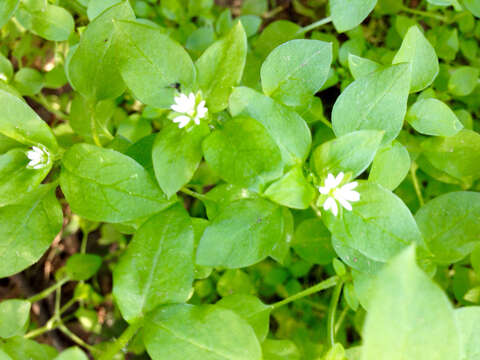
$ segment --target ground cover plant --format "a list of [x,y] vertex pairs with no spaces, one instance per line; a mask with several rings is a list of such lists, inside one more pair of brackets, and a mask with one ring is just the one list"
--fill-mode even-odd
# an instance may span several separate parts
[[476,0],[260,0],[231,1],[193,0],[0,0],[0,360],[156,359],[161,360],[480,360],[480,2]]

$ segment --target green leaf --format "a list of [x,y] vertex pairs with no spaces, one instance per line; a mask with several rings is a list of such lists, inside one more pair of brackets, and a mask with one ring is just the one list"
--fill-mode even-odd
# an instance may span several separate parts
[[330,173],[336,176],[339,172],[352,173],[352,177],[356,177],[362,173],[371,163],[381,143],[384,133],[381,131],[363,130],[350,133],[324,143],[316,148],[312,155],[311,162],[313,170],[320,178],[324,178]]
[[279,46],[272,51],[263,63],[261,70],[261,77],[263,92],[267,95],[288,106],[300,106],[309,102],[312,96],[319,91],[327,79],[332,61],[332,44],[317,40],[292,40]]
[[315,191],[311,184],[306,180],[301,167],[294,167],[281,178],[269,186],[265,192],[265,195],[271,200],[281,205],[296,209],[307,209],[314,199],[315,195]]
[[328,265],[336,256],[331,244],[331,234],[319,218],[312,218],[304,221],[296,228],[292,244],[292,246],[296,253],[303,259],[313,264]]
[[85,354],[80,348],[76,347],[71,347],[61,352],[54,360],[88,360],[88,358]]
[[13,203],[18,202],[24,195],[38,186],[48,174],[51,168],[51,164],[41,169],[35,169],[27,168],[29,161],[24,150],[18,149],[14,149],[0,156],[0,206],[4,206]]
[[421,146],[423,150],[423,156],[436,168],[459,180],[468,183],[480,178],[480,134],[471,130],[464,129],[455,135],[450,137],[440,137],[430,138],[422,142]]
[[223,129],[214,132],[204,140],[202,146],[206,162],[217,174],[228,182],[243,187],[252,188],[257,190],[264,184],[281,176],[283,166],[280,151],[278,147],[263,126],[254,119],[246,117],[239,117],[226,122]]
[[14,336],[19,336],[24,334],[28,326],[30,315],[31,304],[29,301],[17,299],[11,299],[0,302],[0,338],[10,338]]
[[78,253],[74,254],[67,259],[66,266],[66,272],[70,280],[78,281],[87,280],[97,273],[102,263],[102,258],[95,254],[86,254]]
[[211,219],[215,218],[219,212],[228,207],[231,202],[242,199],[246,199],[259,198],[258,193],[249,190],[235,185],[223,183],[216,186],[210,191],[208,193],[208,197],[209,201],[205,201],[205,205],[207,213],[208,218]]
[[221,266],[229,268],[239,268],[252,265],[266,258],[273,250],[284,234],[284,217],[281,208],[266,200],[260,199],[253,200],[248,199],[234,201],[217,215],[204,232],[198,248],[196,261],[198,265]]
[[277,20],[268,25],[261,33],[254,43],[255,48],[255,52],[259,54],[262,59],[266,58],[269,53],[275,48],[280,45],[286,42],[295,38],[302,37],[297,33],[302,29],[299,25],[287,20]]
[[25,96],[34,96],[40,92],[44,84],[43,79],[43,75],[38,71],[34,69],[30,68],[22,68],[15,74],[13,83],[18,91]]
[[434,260],[442,264],[448,264],[459,261],[472,252],[475,246],[480,240],[480,223],[478,220],[480,217],[480,194],[475,192],[454,192],[441,195],[425,204],[414,216],[423,235],[428,248],[435,256]]
[[329,0],[332,21],[337,31],[342,32],[352,29],[359,25],[370,13],[374,8],[378,0],[364,0],[360,1],[352,0]]
[[2,349],[0,345],[0,360],[12,360],[12,358],[3,350]]
[[463,359],[472,360],[480,360],[480,344],[478,341],[478,335],[480,331],[480,306],[472,306],[456,309],[454,312],[459,335],[463,350]]
[[475,16],[478,18],[480,18],[480,4],[475,0],[462,0],[462,4]]
[[147,318],[144,333],[144,342],[150,356],[155,360],[165,359],[174,360],[258,360],[262,359],[261,349],[254,332],[247,322],[233,312],[218,306],[205,305],[201,306],[195,306],[183,304],[178,304],[159,308]]
[[242,115],[248,116],[253,118],[262,124],[277,144],[281,151],[283,162],[287,165],[292,165],[300,163],[304,161],[308,155],[311,144],[311,134],[309,129],[303,118],[294,111],[255,91],[246,87],[235,88],[230,99],[229,110],[233,116]]
[[400,48],[393,60],[393,64],[408,62],[411,66],[411,85],[410,92],[417,92],[426,88],[432,84],[439,72],[439,64],[437,56],[433,47],[428,41],[416,25],[411,27],[410,27],[404,38]]
[[262,344],[263,360],[301,360],[301,354],[296,345],[292,341],[288,340],[280,340],[266,339]]
[[0,349],[6,353],[14,360],[52,360],[56,357],[57,353],[56,349],[48,345],[38,343],[32,340],[26,339],[22,337],[15,337],[8,340],[2,344],[0,344]]
[[462,123],[458,119],[452,110],[444,103],[439,100],[432,98],[420,100],[413,104],[408,111],[406,119],[414,129],[423,134],[437,136],[452,136],[458,133],[463,127]]
[[20,0],[5,0],[0,3],[0,28],[4,26],[15,12],[20,2]]
[[245,32],[241,22],[238,22],[225,37],[217,41],[208,48],[196,62],[196,66],[198,70],[198,82],[210,112],[215,113],[224,110],[228,105],[229,98],[234,86],[238,84],[242,78],[246,61],[247,49],[247,40]]
[[393,142],[393,143],[379,150],[375,156],[370,171],[368,179],[370,181],[381,185],[387,189],[392,191],[400,185],[407,175],[410,169],[411,161],[408,151],[403,145],[396,141]]
[[122,0],[98,0],[94,1],[89,1],[88,4],[87,11],[87,15],[89,20],[92,21],[102,13],[106,10],[112,6],[122,2]]
[[358,56],[350,53],[348,56],[348,65],[351,73],[355,80],[368,75],[380,69],[381,65],[378,63],[369,59]]
[[266,305],[260,300],[254,296],[243,294],[235,294],[223,298],[215,304],[217,305],[230,310],[234,312],[249,323],[255,332],[257,337],[260,342],[264,341],[268,333],[269,329],[270,313],[273,309],[272,306]]
[[360,200],[352,204],[353,211],[343,211],[343,216],[334,217],[329,211],[324,213],[323,218],[332,235],[370,259],[381,262],[385,262],[412,243],[420,244],[423,240],[414,218],[406,205],[394,194],[380,186],[372,183],[361,182],[355,190],[360,193]]
[[38,261],[50,245],[62,227],[63,219],[61,207],[55,196],[55,188],[51,185],[42,185],[27,195],[20,203],[6,206],[0,208],[0,255],[3,260],[0,265],[0,278],[7,277],[23,270]]
[[0,133],[21,143],[29,146],[36,145],[44,145],[51,151],[55,153],[58,149],[57,140],[48,126],[24,101],[13,95],[4,91],[0,90],[0,108],[3,109],[2,115],[0,118]]
[[72,87],[87,98],[98,101],[119,96],[125,91],[125,85],[117,68],[118,60],[118,53],[112,45],[115,31],[113,20],[134,20],[134,14],[127,0],[121,3],[111,7],[90,23],[83,34],[79,45],[74,52],[68,64],[68,77]]
[[127,250],[114,270],[113,277],[114,284],[113,293],[123,316],[129,322],[142,316],[162,304],[184,302],[189,298],[192,286],[194,266],[193,261],[194,235],[191,220],[184,208],[179,203],[171,208],[153,216],[143,224],[134,236]]
[[464,66],[456,69],[452,74],[449,80],[448,85],[448,89],[450,93],[456,96],[467,96],[473,92],[478,83],[480,71],[479,69],[472,67]]
[[191,131],[187,132],[183,129],[179,129],[176,124],[170,124],[160,131],[155,140],[152,156],[154,169],[158,183],[168,198],[172,196],[191,180],[202,159],[202,142],[209,132],[208,126],[204,124],[193,127]]
[[334,249],[336,254],[348,265],[353,269],[357,270],[363,273],[370,274],[375,274],[380,270],[385,263],[382,261],[377,261],[372,259],[353,247],[349,244],[348,239],[341,239],[335,236],[332,236],[332,245]]
[[184,48],[166,35],[158,28],[132,21],[115,21],[115,52],[119,69],[124,80],[128,87],[139,100],[148,105],[159,108],[169,108],[177,91],[173,85],[179,82],[182,93],[191,90],[195,81],[195,68],[190,57]]
[[397,137],[402,127],[404,118],[406,113],[410,79],[410,70],[406,63],[389,67],[358,79],[348,86],[337,99],[334,105],[332,115],[332,122],[335,135],[340,136],[358,130],[385,130],[383,144],[387,144]]
[[133,159],[113,150],[104,149],[91,145],[79,144],[73,146],[64,154],[62,171],[60,179],[60,184],[63,192],[73,211],[81,216],[93,221],[122,222],[138,219],[160,211],[169,205],[162,192],[145,169]]
[[398,256],[380,273],[376,282],[376,291],[369,308],[363,331],[362,360],[377,359],[402,360],[407,359],[452,360],[460,360],[460,344],[455,322],[453,309],[447,297],[442,291],[415,263],[415,247],[410,247]]
[[48,4],[44,10],[40,11],[36,11],[22,4],[15,13],[15,17],[22,26],[39,36],[47,40],[54,41],[65,41],[69,38],[74,29],[74,20],[71,14],[64,8],[57,6]]

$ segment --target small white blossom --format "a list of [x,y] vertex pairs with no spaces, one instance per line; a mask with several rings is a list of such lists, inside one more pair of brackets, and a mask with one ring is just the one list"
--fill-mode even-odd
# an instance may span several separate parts
[[200,120],[204,118],[207,114],[208,110],[205,105],[207,103],[203,100],[197,104],[197,97],[192,92],[188,96],[182,93],[174,98],[175,104],[171,106],[171,109],[179,115],[173,118],[173,122],[178,123],[180,128],[182,128],[189,124],[192,120],[196,125],[200,125]]
[[350,202],[354,202],[359,201],[360,195],[358,192],[353,190],[358,186],[358,182],[351,182],[339,187],[339,186],[344,178],[344,173],[340,172],[336,177],[330,173],[325,180],[324,185],[318,188],[322,195],[329,195],[323,204],[324,211],[330,210],[334,216],[338,215],[338,207],[337,200],[346,210],[351,211],[352,209]]
[[26,155],[30,161],[27,165],[28,168],[34,169],[36,170],[41,169],[47,166],[50,162],[50,154],[47,149],[38,147],[33,145],[32,149],[27,152]]

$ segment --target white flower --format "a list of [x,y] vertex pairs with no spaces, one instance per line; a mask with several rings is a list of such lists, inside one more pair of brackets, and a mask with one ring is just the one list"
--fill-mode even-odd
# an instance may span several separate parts
[[337,200],[346,210],[351,211],[352,209],[350,202],[354,202],[359,201],[360,195],[358,192],[353,190],[358,186],[358,182],[351,182],[339,187],[340,184],[344,178],[344,173],[340,172],[336,177],[332,174],[330,172],[325,180],[324,185],[318,188],[322,195],[328,195],[328,197],[323,204],[324,211],[330,210],[334,216],[338,215],[338,210]]
[[32,146],[32,150],[29,150],[26,154],[26,155],[30,161],[27,165],[28,168],[31,168],[36,170],[41,169],[47,166],[50,162],[50,154],[47,149],[38,147],[36,146]]
[[205,105],[207,103],[203,100],[197,104],[197,98],[195,94],[191,93],[188,96],[182,93],[174,98],[175,104],[171,106],[171,110],[172,110],[180,115],[174,117],[173,122],[177,123],[179,124],[179,128],[183,128],[193,120],[195,124],[200,125],[200,120],[205,117],[208,111]]

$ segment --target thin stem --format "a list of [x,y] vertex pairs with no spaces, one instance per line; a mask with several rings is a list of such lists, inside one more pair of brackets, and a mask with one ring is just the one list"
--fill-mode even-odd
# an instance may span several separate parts
[[33,330],[24,335],[24,338],[28,339],[30,338],[34,338],[39,336],[46,332],[56,329],[59,325],[59,323],[55,321],[56,320],[52,318],[43,326],[39,328]]
[[448,19],[445,17],[441,15],[437,14],[410,8],[405,6],[403,6],[402,9],[405,13],[406,12],[413,14],[431,18],[444,22],[448,22]]
[[333,276],[323,281],[318,284],[306,289],[281,301],[275,303],[271,305],[274,310],[278,308],[294,301],[313,294],[332,287],[336,285],[339,280],[339,276]]
[[420,206],[422,206],[424,205],[424,201],[420,186],[418,179],[416,175],[416,170],[417,172],[418,167],[416,163],[412,162],[411,169],[410,167],[410,172],[412,180],[417,197],[419,201]]
[[68,115],[60,110],[58,110],[52,107],[50,103],[41,92],[33,97],[34,100],[44,107],[44,108],[57,117],[65,121],[68,117]]
[[319,20],[307,26],[302,28],[297,31],[297,35],[301,35],[306,33],[317,28],[329,23],[332,21],[331,17],[326,17],[326,18]]
[[59,288],[64,284],[70,280],[68,278],[64,278],[59,281],[53,285],[39,293],[26,300],[30,301],[32,303],[40,300],[46,297]]
[[121,350],[125,348],[133,337],[143,325],[143,318],[130,324],[127,328],[115,342],[110,345],[104,353],[100,356],[98,360],[112,360]]
[[332,296],[328,312],[327,321],[328,328],[327,329],[327,337],[332,348],[335,344],[335,316],[337,309],[338,304],[343,286],[343,280],[337,283],[332,295]]
[[88,240],[89,233],[85,231],[83,233],[82,239],[81,246],[80,250],[82,254],[85,254],[86,252]]
[[348,312],[349,308],[350,307],[346,306],[345,307],[342,311],[335,326],[335,335],[337,334],[342,324],[345,319]]
[[268,19],[273,17],[279,13],[285,10],[288,6],[282,5],[274,8],[273,9],[262,14],[262,18],[264,19]]
[[321,210],[313,203],[310,205],[313,211],[315,212],[318,217],[321,217]]
[[61,331],[73,341],[80,346],[81,346],[88,350],[92,353],[97,353],[101,350],[95,348],[92,346],[83,341],[82,339],[72,332],[62,323],[58,327],[60,331]]
[[60,315],[64,313],[66,311],[73,305],[77,302],[77,300],[76,298],[72,298],[65,304],[60,308],[59,313]]
[[326,119],[323,116],[318,120],[331,129],[333,128],[331,123]]
[[180,190],[180,191],[192,197],[202,201],[214,201],[207,196],[203,194],[198,193],[191,190],[186,187],[185,187]]

